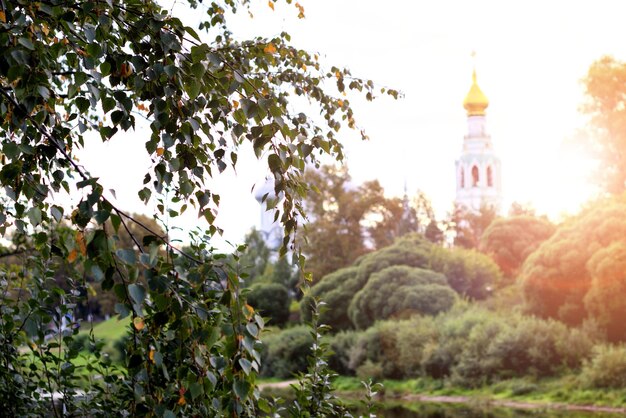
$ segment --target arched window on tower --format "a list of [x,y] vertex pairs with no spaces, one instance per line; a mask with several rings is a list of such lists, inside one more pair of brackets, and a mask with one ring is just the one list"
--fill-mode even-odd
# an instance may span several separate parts
[[465,178],[464,171],[463,167],[461,167],[460,174],[460,188],[465,188]]
[[472,177],[472,187],[478,187],[479,179],[479,171],[477,166],[473,166],[471,171]]
[[493,174],[491,166],[488,166],[487,169],[487,186],[489,187],[493,187]]

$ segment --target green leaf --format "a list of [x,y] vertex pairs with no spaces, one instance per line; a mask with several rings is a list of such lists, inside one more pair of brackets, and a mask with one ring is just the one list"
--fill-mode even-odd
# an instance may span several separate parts
[[252,367],[252,363],[248,360],[244,358],[240,358],[239,361],[239,363],[242,369],[246,375],[249,375],[251,371]]
[[37,207],[32,207],[28,212],[28,216],[30,221],[33,226],[36,226],[40,224],[42,220],[42,215],[41,210]]
[[130,312],[126,304],[118,303],[116,303],[114,308],[115,312],[119,314],[120,319],[122,319],[129,316]]
[[193,100],[198,96],[201,86],[200,82],[194,79],[190,80],[188,80],[185,84],[185,90],[189,96],[190,99]]
[[30,50],[34,50],[35,49],[33,43],[26,37],[22,37],[18,38],[18,43]]
[[138,284],[131,284],[128,286],[128,290],[130,295],[133,300],[137,305],[141,305],[145,299],[146,295],[146,292],[142,285]]
[[52,217],[59,223],[63,216],[63,208],[62,208],[58,206],[52,206],[50,210],[51,212]]
[[203,388],[199,383],[195,382],[189,386],[189,389],[192,399],[195,399],[202,394],[203,390]]
[[194,63],[191,68],[191,71],[194,76],[198,78],[202,78],[206,70],[203,64],[199,62],[198,63]]
[[236,380],[233,386],[234,393],[243,401],[247,399],[249,393],[250,387],[250,383],[246,381],[238,380]]
[[115,107],[117,103],[116,100],[110,97],[106,97],[102,99],[102,107],[104,112],[107,113]]
[[9,159],[13,159],[19,155],[20,151],[19,152],[19,147],[13,142],[6,142],[3,147],[3,152]]
[[117,257],[126,264],[129,265],[134,265],[136,262],[136,255],[134,251],[129,249],[120,249],[116,251],[116,253]]
[[270,154],[268,157],[268,165],[270,169],[272,172],[281,171],[281,169],[282,163],[279,156],[275,154]]

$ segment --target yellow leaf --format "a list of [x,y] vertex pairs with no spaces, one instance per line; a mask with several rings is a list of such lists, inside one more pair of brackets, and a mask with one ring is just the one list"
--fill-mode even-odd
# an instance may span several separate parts
[[343,100],[339,99],[337,102],[338,106],[342,108],[344,104]]
[[154,362],[154,356],[155,350],[150,350],[149,355],[149,359],[153,364]]
[[302,62],[301,68],[305,71],[307,70],[307,66],[303,63]]
[[340,71],[337,70],[335,74],[335,75],[337,79],[341,78],[341,74]]
[[186,403],[186,399],[185,401],[184,395],[181,395],[179,398],[178,402],[176,403],[180,406],[184,406]]
[[269,43],[264,49],[264,52],[268,54],[273,54],[277,52],[277,50],[273,43]]
[[125,63],[122,63],[120,69],[120,75],[122,78],[126,78],[130,76],[132,73],[132,68],[129,64]]
[[5,12],[0,10],[0,21],[4,23],[6,23],[6,17]]
[[78,253],[76,249],[73,249],[69,254],[67,260],[71,263],[73,263],[76,259],[78,255]]
[[274,9],[274,4],[271,0],[269,2],[268,0],[268,5],[273,11]]
[[86,245],[85,241],[84,236],[80,231],[76,231],[76,241],[78,245],[80,252],[83,256],[86,255]]
[[238,109],[239,105],[239,102],[237,100],[233,100],[233,105],[234,109]]
[[247,319],[250,319],[254,313],[254,308],[248,304],[245,304],[245,309],[249,312],[246,315]]
[[48,27],[44,22],[41,27],[42,32],[43,32],[47,37],[49,33],[49,29]]
[[145,324],[143,318],[139,317],[135,317],[133,321],[133,324],[136,330],[141,331],[145,326]]
[[157,156],[162,156],[164,152],[164,148],[160,147],[156,149],[156,152]]

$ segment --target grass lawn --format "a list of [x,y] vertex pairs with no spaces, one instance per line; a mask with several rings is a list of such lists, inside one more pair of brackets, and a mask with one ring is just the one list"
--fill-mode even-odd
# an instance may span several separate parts
[[[106,340],[107,346],[123,337],[129,331],[130,317],[127,317],[121,320],[116,317],[112,317],[112,318],[94,325],[93,332],[96,339]],[[84,322],[80,333],[89,333],[89,328],[90,324],[88,322]]]

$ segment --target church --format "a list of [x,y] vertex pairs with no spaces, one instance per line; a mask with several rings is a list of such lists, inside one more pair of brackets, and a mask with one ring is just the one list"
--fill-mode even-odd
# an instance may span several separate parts
[[486,127],[486,112],[489,102],[486,96],[478,85],[475,69],[472,75],[472,84],[464,100],[463,105],[467,113],[467,132],[463,140],[461,154],[456,163],[456,195],[455,204],[477,212],[483,207],[490,206],[500,213],[502,201],[501,163],[495,152],[491,138]]

